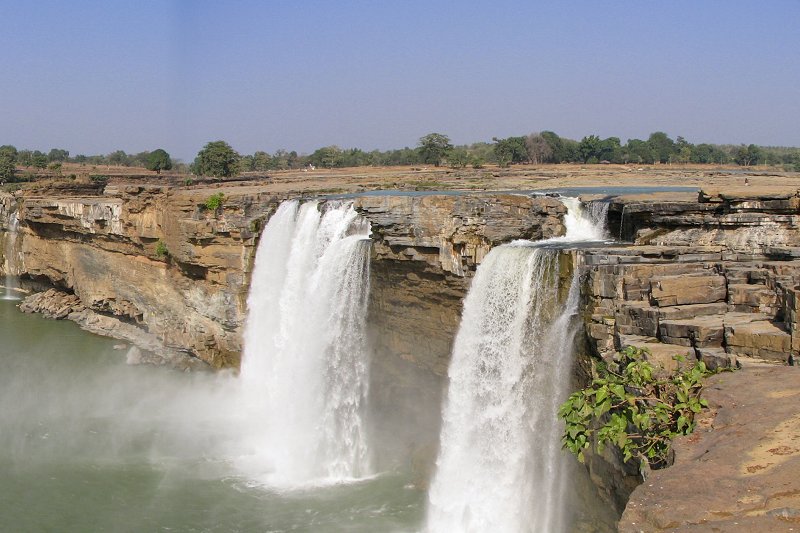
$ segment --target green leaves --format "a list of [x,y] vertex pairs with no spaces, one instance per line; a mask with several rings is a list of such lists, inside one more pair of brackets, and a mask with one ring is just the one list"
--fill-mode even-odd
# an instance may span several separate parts
[[629,347],[619,353],[617,362],[597,365],[596,375],[589,387],[573,393],[559,408],[559,416],[566,422],[562,445],[584,462],[584,452],[593,442],[599,453],[609,444],[621,450],[625,462],[637,459],[655,468],[667,465],[672,440],[675,436],[689,434],[695,428],[694,415],[709,405],[707,401],[700,398],[702,387],[701,380],[710,374],[703,362],[698,361],[692,368],[677,373],[666,379],[657,378],[651,364],[644,359],[645,350]]
[[164,150],[159,148],[150,153],[148,156],[146,167],[149,170],[156,171],[159,175],[162,170],[170,170],[172,167],[172,161],[169,154]]
[[208,197],[202,205],[207,210],[216,212],[223,204],[224,200],[224,194],[220,192],[212,195]]
[[433,164],[438,167],[441,163],[442,159],[446,158],[453,149],[453,145],[450,142],[450,138],[446,135],[438,133],[431,133],[419,139],[418,145],[418,149],[421,162]]
[[214,141],[206,144],[202,150],[198,153],[193,165],[193,171],[198,174],[205,176],[228,177],[234,175],[238,170],[238,162],[241,156],[235,151],[224,141]]

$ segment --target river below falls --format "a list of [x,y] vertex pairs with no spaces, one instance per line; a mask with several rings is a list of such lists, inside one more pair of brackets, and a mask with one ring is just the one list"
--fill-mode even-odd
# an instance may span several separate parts
[[0,531],[131,531],[267,531],[384,532],[420,530],[424,517],[426,492],[411,488],[404,472],[387,473],[365,481],[279,492],[263,486],[231,458],[236,456],[226,424],[235,417],[226,401],[231,376],[198,373],[188,374],[154,367],[126,365],[125,350],[114,350],[117,341],[89,334],[70,322],[50,320],[20,313],[12,301],[0,301]]

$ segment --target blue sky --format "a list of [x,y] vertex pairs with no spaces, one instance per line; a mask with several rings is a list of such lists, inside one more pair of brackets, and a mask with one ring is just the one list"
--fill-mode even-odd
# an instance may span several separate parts
[[0,143],[31,149],[67,148],[73,155],[164,148],[178,158],[191,159],[207,140],[225,139],[242,153],[283,148],[307,152],[329,144],[367,149],[414,146],[419,137],[432,131],[447,133],[458,144],[548,129],[578,139],[585,135],[644,137],[656,129],[697,142],[800,145],[800,5],[798,1],[545,2],[496,0],[492,2],[386,1],[199,1],[15,2],[0,0],[0,72]]

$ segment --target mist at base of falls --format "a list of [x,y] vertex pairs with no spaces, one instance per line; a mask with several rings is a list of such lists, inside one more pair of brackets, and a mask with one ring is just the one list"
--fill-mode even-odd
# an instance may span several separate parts
[[415,531],[422,517],[424,493],[410,488],[406,472],[389,472],[355,483],[299,488],[288,492],[265,486],[242,470],[240,460],[252,451],[241,442],[250,422],[240,414],[239,379],[231,373],[184,373],[160,367],[126,365],[124,350],[114,350],[116,341],[86,333],[73,324],[20,313],[12,302],[0,301],[0,480],[0,529],[8,531],[115,532],[161,531]]

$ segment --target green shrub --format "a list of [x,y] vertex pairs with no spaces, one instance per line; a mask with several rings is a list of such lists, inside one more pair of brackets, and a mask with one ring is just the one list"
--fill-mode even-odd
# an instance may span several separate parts
[[220,192],[212,195],[208,198],[206,200],[203,205],[207,210],[216,211],[223,205],[224,198],[224,194]]
[[642,465],[657,468],[669,465],[672,438],[691,433],[695,427],[694,416],[707,406],[706,400],[700,398],[703,378],[711,374],[702,361],[696,362],[693,367],[677,372],[668,378],[658,378],[653,366],[643,358],[645,350],[629,347],[619,354],[619,360],[609,364],[599,364],[595,377],[589,386],[572,394],[559,410],[559,415],[566,423],[562,444],[583,463],[585,450],[595,443],[600,453],[606,445],[615,445],[622,451],[624,461],[639,460]]
[[165,258],[169,256],[169,252],[166,245],[162,240],[158,240],[156,244],[155,253],[156,257],[161,258]]

